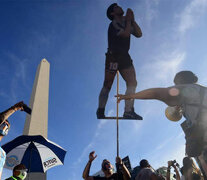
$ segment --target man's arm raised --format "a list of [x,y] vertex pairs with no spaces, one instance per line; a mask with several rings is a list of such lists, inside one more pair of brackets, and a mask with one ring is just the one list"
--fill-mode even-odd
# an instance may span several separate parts
[[96,154],[95,156],[95,151],[92,151],[89,155],[89,159],[88,163],[87,163],[82,175],[83,179],[88,180],[92,180],[95,179],[91,176],[89,176],[90,169],[92,162],[97,156]]
[[119,102],[124,99],[126,100],[129,99],[154,99],[159,100],[165,103],[170,106],[174,106],[179,104],[179,90],[176,88],[170,87],[172,88],[152,88],[141,91],[134,94],[125,95],[121,95],[121,94],[117,96],[118,98],[118,102]]
[[19,110],[23,110],[24,103],[23,102],[23,101],[17,103],[16,104],[5,111],[1,113],[0,114],[0,125],[6,120],[15,112]]
[[116,157],[116,163],[120,165],[122,167],[122,171],[124,180],[130,180],[131,176],[128,170],[122,161],[123,160],[119,157]]
[[140,27],[139,26],[136,22],[137,21],[133,21],[132,24],[132,25],[134,29],[132,34],[136,37],[138,37],[136,38],[142,37],[142,32]]
[[138,24],[137,24],[135,20],[133,11],[130,9],[128,10],[131,12],[132,16],[131,24],[133,28],[133,32],[132,33],[135,37],[140,38],[138,37],[142,37],[142,33],[141,29]]
[[130,37],[131,31],[131,23],[133,16],[133,15],[130,9],[127,9],[126,18],[125,16],[126,20],[126,25],[124,30],[119,33],[119,36],[125,38],[126,38]]

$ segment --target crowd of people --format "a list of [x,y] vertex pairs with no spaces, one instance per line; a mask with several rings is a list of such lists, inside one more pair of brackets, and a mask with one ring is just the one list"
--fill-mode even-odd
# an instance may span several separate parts
[[[120,157],[116,157],[116,167],[117,171],[115,172],[114,168],[110,161],[106,159],[103,160],[101,165],[101,169],[104,174],[103,176],[99,175],[89,176],[91,166],[93,161],[96,159],[97,155],[95,155],[95,151],[92,151],[89,155],[89,159],[88,163],[87,163],[82,175],[83,179],[88,180],[203,180],[207,179],[203,175],[201,171],[196,165],[192,158],[188,157],[187,156],[183,158],[183,165],[181,168],[180,165],[175,161],[177,160],[167,162],[167,167],[162,167],[162,171],[159,169],[155,170],[146,159],[142,159],[139,164],[139,165],[132,169],[127,169],[127,168],[124,163]],[[173,173],[171,170],[172,168],[174,171]]]

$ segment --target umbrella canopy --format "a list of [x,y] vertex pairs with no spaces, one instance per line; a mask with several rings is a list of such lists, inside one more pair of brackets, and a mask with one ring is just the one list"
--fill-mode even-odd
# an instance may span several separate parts
[[12,169],[18,164],[22,163],[26,166],[29,172],[45,172],[49,169],[55,166],[59,165],[63,165],[66,152],[63,148],[53,142],[52,142],[40,135],[32,136],[22,135],[9,142],[2,146],[2,147],[7,154],[6,159],[5,168]]

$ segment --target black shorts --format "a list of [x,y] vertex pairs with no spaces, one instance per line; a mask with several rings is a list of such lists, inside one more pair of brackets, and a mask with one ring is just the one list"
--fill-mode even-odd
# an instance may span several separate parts
[[120,70],[128,68],[132,66],[133,65],[132,60],[129,54],[127,53],[114,53],[108,52],[106,53],[105,70],[113,72],[117,72],[115,71]]

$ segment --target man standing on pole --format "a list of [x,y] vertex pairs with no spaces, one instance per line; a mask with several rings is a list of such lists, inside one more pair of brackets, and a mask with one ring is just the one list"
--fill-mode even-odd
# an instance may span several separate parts
[[[136,87],[137,86],[136,75],[132,60],[128,52],[130,48],[130,35],[132,34],[138,38],[142,36],[142,32],[140,28],[137,24],[134,18],[134,14],[131,9],[127,9],[126,16],[123,16],[124,12],[122,8],[115,3],[113,3],[108,7],[107,12],[107,17],[112,21],[109,26],[108,31],[108,50],[106,54],[105,71],[105,76],[103,86],[99,96],[99,105],[96,113],[98,119],[105,118],[105,108],[110,90],[114,80],[117,71],[119,71],[126,83],[127,88],[126,90],[126,94],[130,94],[135,93]],[[125,100],[125,111],[123,117],[127,119],[141,119],[143,118],[134,112],[134,100]]]

